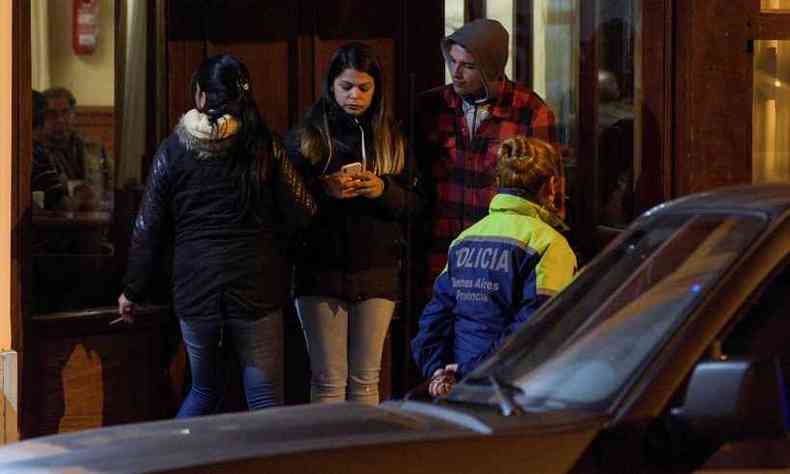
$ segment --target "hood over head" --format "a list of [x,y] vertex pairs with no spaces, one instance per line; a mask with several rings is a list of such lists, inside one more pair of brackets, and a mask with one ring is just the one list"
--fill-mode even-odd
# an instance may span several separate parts
[[464,48],[473,55],[482,74],[487,99],[490,95],[487,84],[505,77],[505,67],[508,59],[509,45],[509,34],[499,21],[488,19],[477,19],[464,25],[453,33],[442,40],[441,47],[446,60],[449,58],[449,50],[453,44],[458,44]]

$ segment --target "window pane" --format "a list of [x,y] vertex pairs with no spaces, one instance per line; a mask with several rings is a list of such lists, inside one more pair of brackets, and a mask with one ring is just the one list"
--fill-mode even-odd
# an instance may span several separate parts
[[565,147],[566,163],[572,166],[575,158],[576,134],[578,62],[579,26],[579,0],[533,0],[532,32],[532,50],[528,51],[528,45],[517,45],[517,55],[531,54],[533,67],[532,76],[532,87],[550,106],[556,116],[560,141]]
[[635,217],[635,190],[640,180],[640,145],[635,138],[639,136],[639,118],[635,111],[634,103],[640,88],[640,80],[638,76],[640,56],[636,54],[640,28],[639,24],[640,0],[620,0],[609,2],[599,2],[597,14],[596,42],[598,71],[598,155],[597,184],[600,207],[599,223],[622,228]]
[[[513,16],[513,0],[487,0],[486,5],[486,18],[497,20],[504,26],[508,33],[511,41],[511,45],[514,43]],[[505,68],[505,72],[508,78],[513,78],[513,48],[511,47],[511,53]]]
[[790,161],[788,153],[790,149],[790,134],[787,129],[790,125],[790,41],[765,40],[755,42],[753,121],[753,179],[754,183],[786,180],[790,180]]

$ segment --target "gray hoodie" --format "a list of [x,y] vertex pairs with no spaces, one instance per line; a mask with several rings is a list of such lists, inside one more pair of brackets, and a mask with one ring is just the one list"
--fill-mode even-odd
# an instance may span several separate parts
[[445,60],[449,61],[449,50],[453,44],[459,44],[473,55],[482,74],[485,91],[485,99],[489,98],[490,93],[488,83],[504,78],[509,48],[509,36],[502,24],[495,20],[487,19],[478,19],[464,25],[449,36],[442,40],[441,45]]

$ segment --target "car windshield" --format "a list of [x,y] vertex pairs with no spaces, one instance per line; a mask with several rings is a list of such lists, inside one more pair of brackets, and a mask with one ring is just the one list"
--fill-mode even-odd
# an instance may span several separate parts
[[752,215],[712,214],[659,214],[644,218],[579,274],[573,282],[540,311],[492,357],[460,383],[449,396],[449,400],[493,404],[501,403],[503,385],[508,388],[508,397],[528,411],[544,411],[570,409],[605,410],[687,318],[695,306],[735,260],[742,254],[765,224],[765,219]]

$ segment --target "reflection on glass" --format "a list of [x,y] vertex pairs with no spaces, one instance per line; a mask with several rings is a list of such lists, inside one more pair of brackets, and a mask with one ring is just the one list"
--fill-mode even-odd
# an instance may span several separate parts
[[634,102],[639,86],[636,74],[639,57],[635,54],[638,39],[640,0],[626,0],[615,2],[598,2],[596,38],[598,69],[598,183],[600,210],[599,220],[602,224],[615,227],[625,227],[635,216],[635,205],[634,194],[640,178],[640,165],[639,147],[635,140],[639,118],[635,113]]
[[761,0],[761,10],[769,10],[790,9],[790,0]]
[[[444,15],[445,13],[444,23],[445,27],[444,32],[444,37],[448,36],[463,25],[464,21],[464,0],[444,0],[445,8]],[[451,84],[452,80],[450,71],[445,67],[445,84]]]
[[33,105],[33,154],[31,162],[33,282],[33,313],[48,313],[111,304],[113,300],[114,245],[111,234],[114,206],[114,165],[115,73],[115,0],[97,0],[80,3],[78,36],[74,34],[74,2],[31,0],[31,70]]
[[753,132],[753,183],[790,180],[790,134],[787,129],[790,125],[790,41],[765,40],[755,42],[754,67]]
[[532,76],[532,87],[550,106],[556,117],[560,144],[567,146],[563,152],[567,163],[572,166],[575,161],[576,130],[577,92],[578,88],[579,0],[535,0],[533,4],[532,21],[532,51],[526,45],[518,44],[516,50],[518,56],[531,54],[533,67]]

